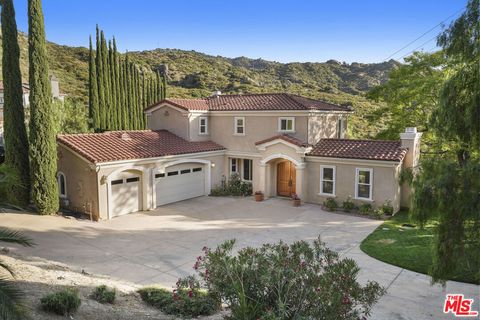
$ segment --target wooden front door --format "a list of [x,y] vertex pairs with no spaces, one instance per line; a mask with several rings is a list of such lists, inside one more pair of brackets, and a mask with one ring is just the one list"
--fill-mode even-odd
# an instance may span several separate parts
[[293,163],[288,161],[278,163],[277,168],[277,195],[282,196],[290,197],[295,192],[296,180],[296,174],[295,167]]

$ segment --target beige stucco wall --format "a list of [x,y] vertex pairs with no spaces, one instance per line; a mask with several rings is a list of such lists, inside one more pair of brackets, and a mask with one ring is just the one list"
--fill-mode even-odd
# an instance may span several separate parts
[[[233,116],[228,115],[210,116],[210,134],[211,140],[233,151],[254,152],[258,151],[254,143],[271,137],[280,134],[278,130],[278,116],[245,116],[245,135],[234,135],[234,116],[243,116],[241,114]],[[306,142],[307,140],[307,130],[308,116],[295,116],[295,132],[289,132],[288,134]]]
[[[189,130],[189,140],[192,141],[206,141],[211,140],[210,131],[210,117],[205,114],[197,113],[190,113],[188,117],[189,125],[190,129]],[[206,117],[207,119],[207,134],[200,134],[199,131],[200,117]]]
[[[355,184],[356,168],[373,168],[373,179],[372,196],[373,202],[369,202],[375,207],[380,206],[388,200],[390,200],[396,212],[400,207],[400,187],[398,181],[399,164],[383,167],[372,162],[368,163],[359,161],[357,164],[346,164],[333,160],[329,161],[315,162],[308,158],[306,170],[307,182],[307,202],[322,204],[328,197],[319,194],[320,190],[320,165],[325,165],[336,166],[336,176],[335,199],[340,206],[349,195],[357,205],[368,201],[354,199],[355,195]],[[353,159],[351,163],[356,162]]]
[[184,139],[189,139],[189,134],[188,130],[189,126],[188,113],[172,107],[168,106],[163,106],[156,110],[149,115],[147,115],[147,128],[154,130],[167,130]]
[[338,138],[338,119],[344,119],[344,124],[343,133],[346,138],[346,130],[348,123],[347,116],[340,114],[322,114],[318,115],[310,115],[308,125],[308,144],[316,144],[320,139],[329,138]]
[[98,204],[96,174],[95,169],[91,167],[89,163],[85,161],[63,146],[58,144],[58,159],[57,163],[58,171],[64,173],[66,180],[67,194],[67,198],[69,201],[69,209],[79,212],[92,212],[94,218],[97,218],[99,213]]

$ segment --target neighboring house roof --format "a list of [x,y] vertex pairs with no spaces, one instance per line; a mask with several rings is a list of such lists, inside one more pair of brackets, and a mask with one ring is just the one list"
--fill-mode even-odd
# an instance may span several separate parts
[[190,142],[183,139],[166,130],[160,130],[156,131],[148,130],[138,130],[134,131],[115,131],[99,133],[58,135],[57,140],[58,142],[70,148],[91,162],[96,163],[124,160],[128,160],[159,157],[164,156],[203,152],[220,150],[224,150],[225,148],[211,141],[197,142]]
[[280,139],[300,147],[307,147],[308,145],[296,138],[287,134],[280,134],[282,135],[278,135],[256,142],[255,145],[261,145],[265,143],[270,142],[275,140]]
[[402,161],[406,154],[408,149],[401,146],[401,141],[365,140],[343,139],[321,139],[313,148],[308,155],[312,156],[357,159],[377,160],[390,161]]
[[[28,93],[30,91],[29,84],[27,83],[22,83],[22,89],[24,93]],[[0,81],[0,92],[3,92],[4,88],[4,86],[3,81]]]
[[310,110],[333,111],[340,111],[347,112],[352,111],[350,107],[341,106],[328,103],[323,101],[311,99],[292,94],[284,93],[263,93],[259,94],[229,94],[214,96],[208,98],[196,99],[175,99],[171,98],[160,101],[160,102],[146,108],[145,112],[163,103],[168,103],[188,111],[200,110],[203,111],[265,111],[288,110]]

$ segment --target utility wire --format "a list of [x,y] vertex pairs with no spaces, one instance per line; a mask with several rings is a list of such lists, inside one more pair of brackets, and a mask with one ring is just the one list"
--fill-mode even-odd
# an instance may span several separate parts
[[461,9],[457,11],[443,20],[439,23],[427,31],[422,34],[418,37],[404,46],[393,53],[387,57],[384,61],[386,61],[393,57],[394,56],[420,39],[441,25],[452,17],[456,15],[464,10],[464,8],[461,8]]
[[413,53],[424,46],[425,45],[432,41],[433,40],[437,38],[437,36],[434,36],[434,37],[428,40],[417,47],[415,48],[411,51],[399,58],[399,60],[400,60]]

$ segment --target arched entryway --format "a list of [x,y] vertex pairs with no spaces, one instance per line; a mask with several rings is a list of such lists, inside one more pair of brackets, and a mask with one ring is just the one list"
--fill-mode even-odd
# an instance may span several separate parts
[[289,197],[296,193],[296,171],[295,164],[288,160],[283,161],[279,161],[276,165],[276,192],[278,196]]

